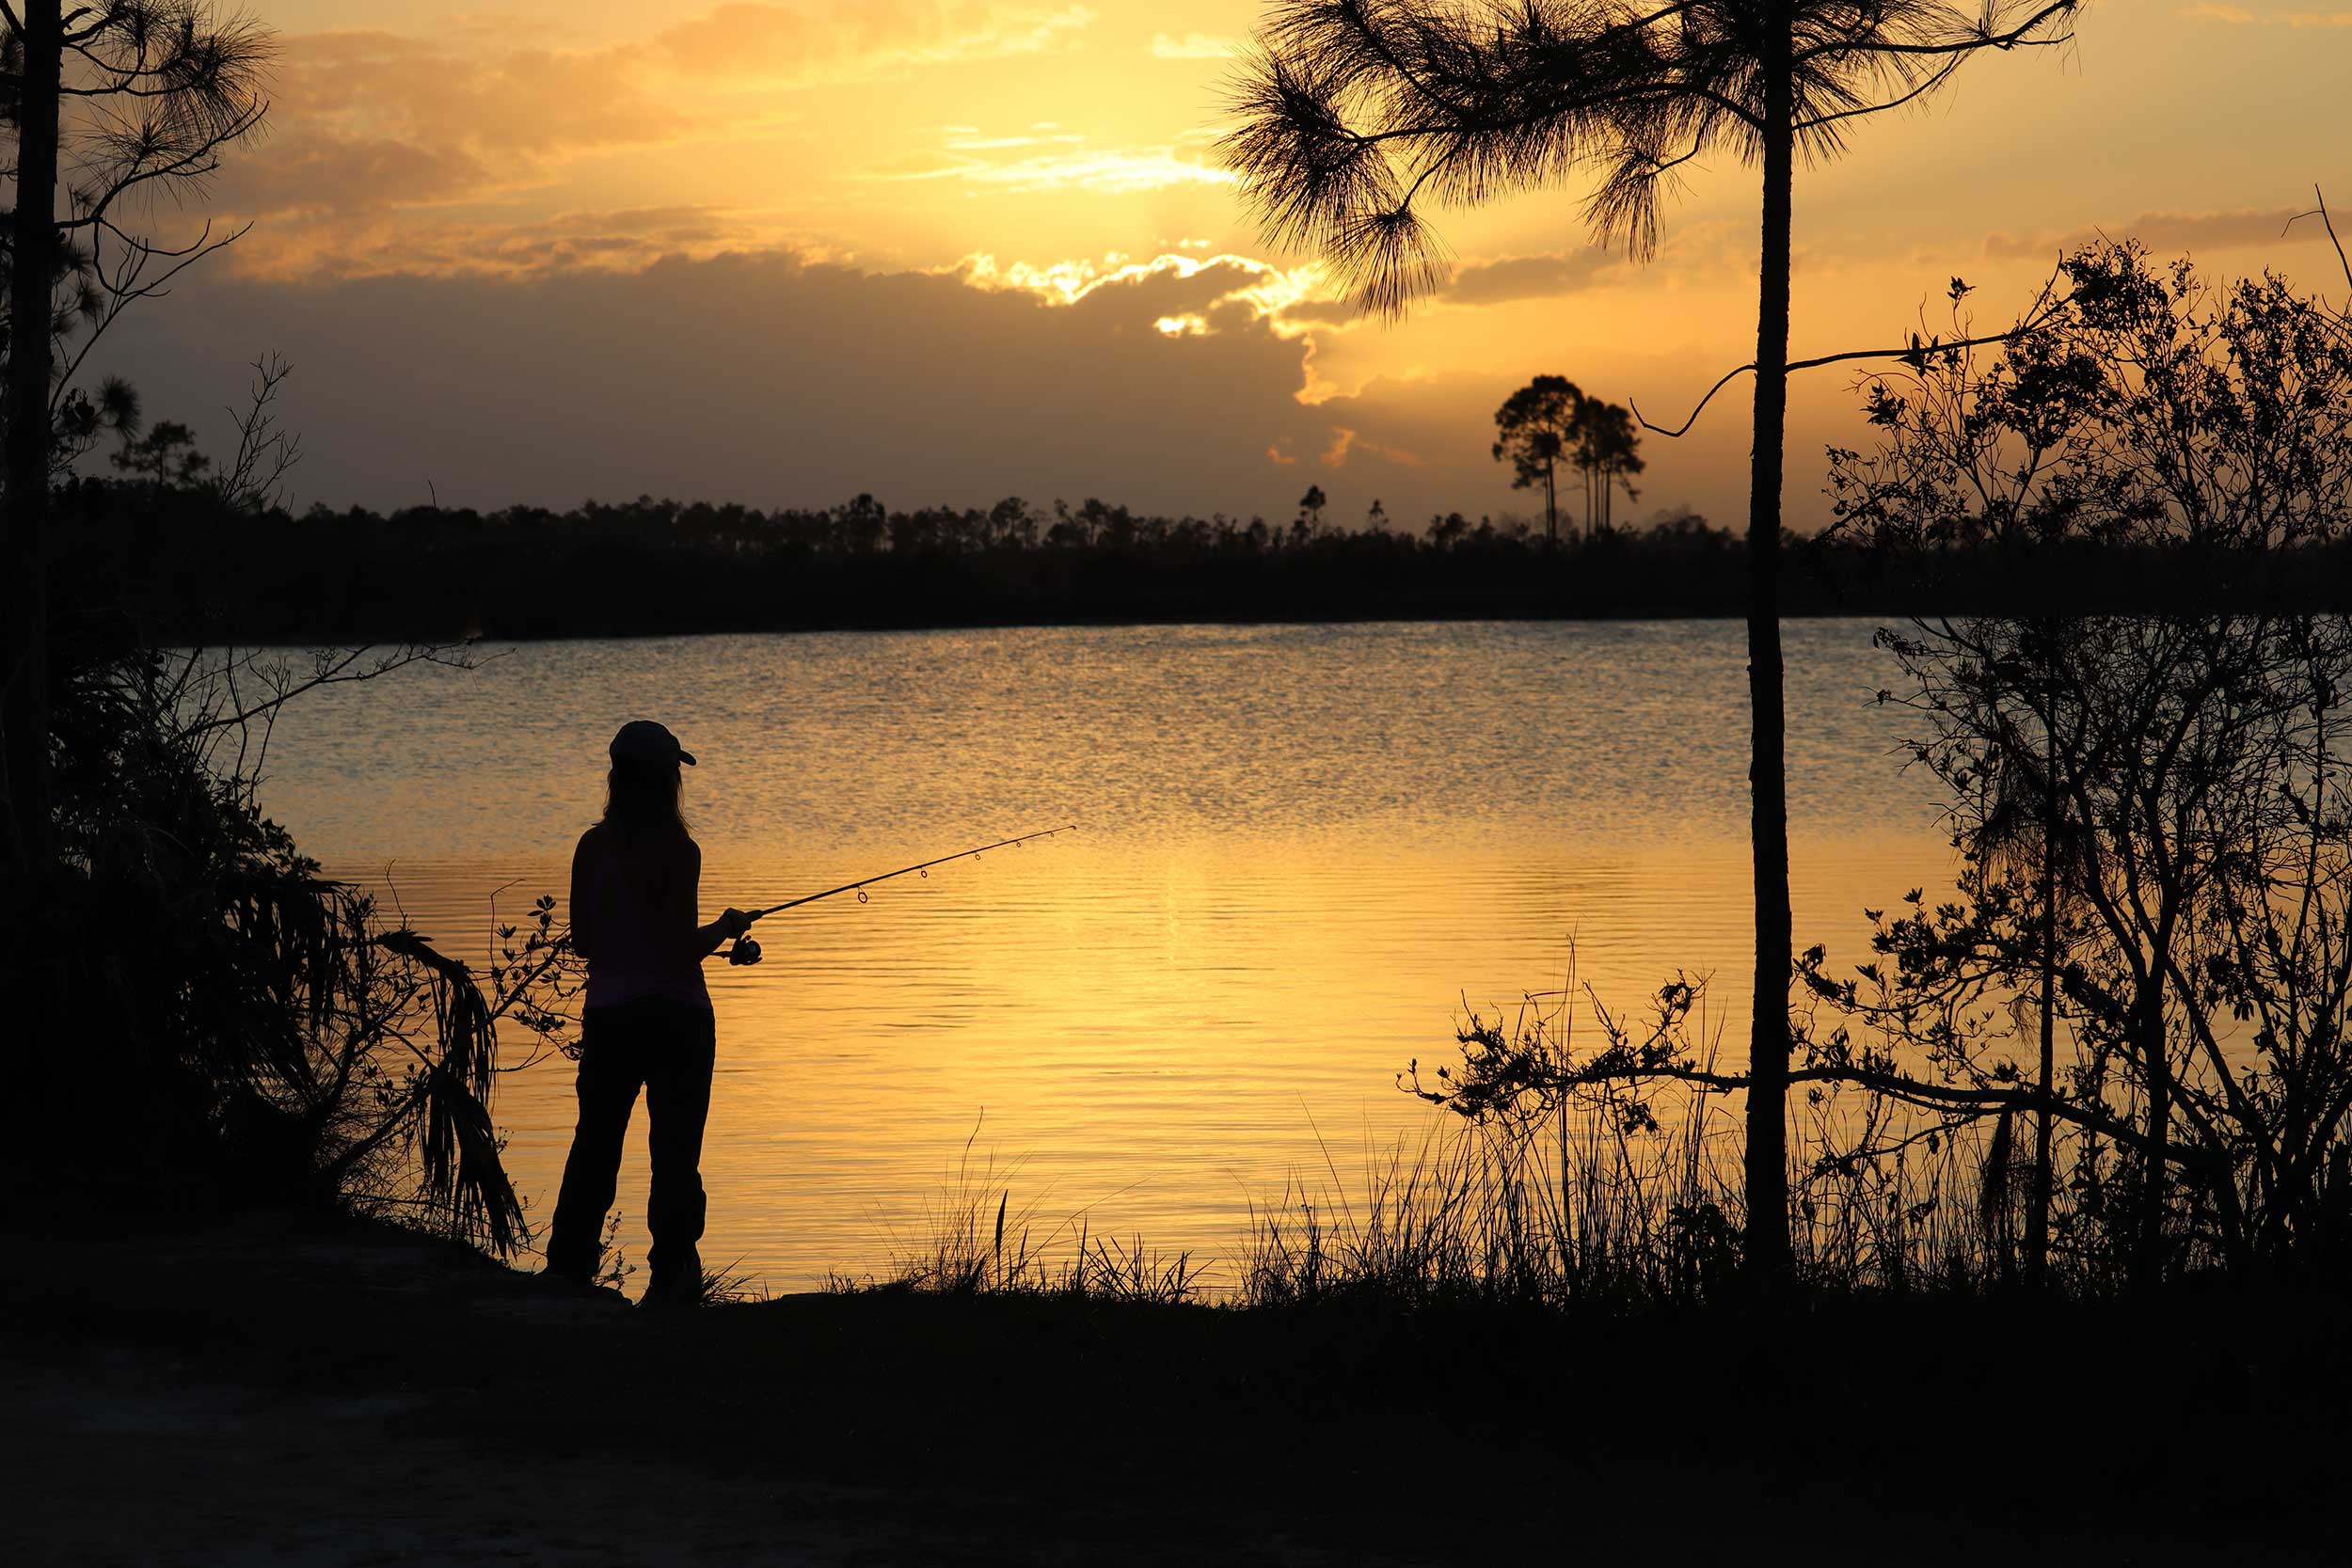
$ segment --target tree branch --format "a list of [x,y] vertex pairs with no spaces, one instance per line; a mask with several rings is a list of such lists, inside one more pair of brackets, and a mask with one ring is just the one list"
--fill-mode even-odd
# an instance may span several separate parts
[[2352,259],[2347,258],[2344,244],[2334,229],[2321,188],[2314,184],[2314,194],[2319,205],[2314,210],[2293,216],[2282,230],[2282,234],[2296,222],[2315,216],[2321,220],[2328,235],[2335,249],[2348,284],[2352,284]]
[[1932,57],[1967,55],[1987,48],[2044,47],[2060,46],[2074,40],[2071,30],[2048,39],[2032,39],[2027,36],[2060,15],[2079,9],[2080,0],[2053,0],[2030,17],[2006,32],[1995,34],[1985,27],[1967,37],[1940,43],[1856,43],[1849,41],[1827,43],[1797,54],[1794,64],[1801,67],[1814,59],[1829,55]]
[[[1785,368],[1789,372],[1866,359],[1923,360],[1927,355],[2008,342],[2041,329],[2065,302],[2051,300],[2057,280],[2056,273],[2042,290],[2027,318],[2001,334],[1921,343],[1915,337],[1911,344],[1901,348],[1844,352],[1788,362]],[[1670,429],[1655,424],[1640,414],[1637,404],[1629,399],[1629,406],[1646,431],[1677,439],[1690,430],[1712,398],[1734,379],[1756,369],[1753,360],[1724,374],[1705,395],[1682,425]]]
[[1946,63],[1911,90],[1895,99],[1880,103],[1865,105],[1797,122],[1792,129],[1800,135],[1845,119],[1888,112],[1930,93],[1951,77],[1965,58],[1956,57]]

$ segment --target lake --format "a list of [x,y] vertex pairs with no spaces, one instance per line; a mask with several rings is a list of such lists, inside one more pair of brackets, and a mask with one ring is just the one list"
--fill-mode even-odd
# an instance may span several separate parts
[[[764,905],[990,840],[1074,821],[1080,831],[785,913],[760,925],[763,965],[708,968],[719,1021],[719,1066],[703,1170],[711,1198],[706,1261],[740,1264],[775,1291],[885,1269],[967,1156],[1046,1228],[1083,1213],[1091,1230],[1213,1259],[1229,1252],[1250,1199],[1358,1169],[1367,1147],[1422,1133],[1438,1115],[1393,1086],[1408,1060],[1446,1061],[1464,1008],[1506,1009],[1576,971],[1614,1009],[1633,1011],[1676,970],[1712,974],[1708,1009],[1732,1062],[1743,1057],[1749,987],[1747,722],[1742,626],[1713,622],[1037,628],[548,642],[485,650],[479,669],[422,668],[305,697],[278,724],[262,800],[332,873],[374,887],[451,954],[481,961],[494,919],[564,888],[571,846],[600,807],[605,742],[626,719],[659,718],[697,755],[685,803],[704,853],[703,911]],[[1788,625],[1788,768],[1796,938],[1854,962],[1868,928],[1860,912],[1950,877],[1932,780],[1899,767],[1909,714],[1873,699],[1898,673],[1865,621]],[[507,1076],[494,1107],[535,1224],[548,1219],[571,1127],[571,1063],[555,1057]],[[621,1182],[622,1243],[643,1270],[643,1109]]]

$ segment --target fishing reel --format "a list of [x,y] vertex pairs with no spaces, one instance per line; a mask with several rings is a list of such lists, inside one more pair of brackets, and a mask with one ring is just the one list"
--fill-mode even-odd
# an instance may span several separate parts
[[729,948],[726,957],[727,963],[732,966],[746,966],[760,963],[762,956],[760,947],[756,941],[747,936],[735,939]]

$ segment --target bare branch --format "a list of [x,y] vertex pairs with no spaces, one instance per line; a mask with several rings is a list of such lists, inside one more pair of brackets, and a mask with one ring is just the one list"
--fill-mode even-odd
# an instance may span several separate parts
[[2352,285],[2352,258],[2347,258],[2344,244],[2334,229],[2328,210],[2320,187],[2314,184],[2314,195],[2318,204],[2312,211],[2296,214],[2288,220],[2282,234],[2296,223],[2315,216],[2319,218],[2338,256],[2348,285]]
[[1839,111],[1796,122],[1795,131],[1801,136],[1843,120],[1886,113],[1931,93],[1947,82],[1964,61],[1965,56],[1955,56],[1910,90],[1896,99]]
[[261,511],[276,503],[284,477],[302,458],[299,437],[280,428],[272,406],[283,383],[294,369],[274,351],[250,361],[254,375],[245,410],[227,409],[239,433],[235,452],[215,482],[217,492],[227,504],[241,511]]
[[[224,236],[213,239],[208,219],[199,242],[172,250],[153,249],[131,236],[122,236],[132,248],[132,261],[106,285],[109,304],[56,381],[52,396],[53,410],[67,394],[76,374],[99,341],[128,307],[141,299],[162,297],[168,293],[167,285],[181,273],[211,254],[239,240],[254,227],[250,220]],[[174,258],[174,264],[153,279],[142,279],[146,261],[152,257]]]
[[[1916,362],[1931,355],[2013,341],[2041,329],[2063,302],[2052,300],[2057,279],[2055,273],[2026,319],[2003,333],[1979,337],[1922,341],[1915,335],[1909,345],[1899,348],[1847,351],[1815,357],[1789,361],[1785,368],[1790,372],[1860,360],[1874,359]],[[1629,404],[1645,430],[1675,439],[1688,433],[1712,398],[1733,380],[1756,369],[1753,361],[1725,373],[1705,395],[1681,425],[1670,429],[1649,421],[1629,399]]]

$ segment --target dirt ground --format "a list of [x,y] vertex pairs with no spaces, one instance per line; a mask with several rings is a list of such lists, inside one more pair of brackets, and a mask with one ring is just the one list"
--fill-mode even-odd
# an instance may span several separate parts
[[[692,1347],[697,1327],[762,1311],[750,1306],[685,1314],[644,1313],[611,1292],[581,1292],[398,1238],[309,1233],[300,1225],[145,1237],[79,1253],[77,1302],[11,1289],[0,1345],[0,1474],[7,1475],[12,1562],[170,1567],[259,1562],[350,1565],[528,1563],[589,1568],[660,1562],[836,1563],[1249,1560],[1286,1563],[1412,1560],[1356,1542],[1338,1551],[1297,1537],[1276,1521],[1187,1519],[1154,1503],[1127,1509],[1115,1494],[1036,1508],[1015,1490],[961,1488],[901,1471],[870,1480],[809,1474],[787,1442],[765,1464],[756,1444],[631,1422],[630,1403],[695,1390],[615,1382],[616,1354],[682,1341],[689,1373],[725,1377]],[[751,1381],[778,1397],[771,1420],[788,1428],[812,1419],[772,1368],[751,1369]],[[502,1396],[547,1406],[518,1432],[484,1404]],[[91,1281],[181,1280],[179,1307],[157,1283],[132,1292],[89,1292]],[[517,1345],[550,1346],[555,1359],[516,1356]]]
[[2037,1422],[2007,1370],[2034,1365],[2010,1323],[1960,1320],[1990,1351],[1936,1352],[1951,1323],[1901,1321],[1899,1354],[1868,1328],[1827,1324],[1780,1370],[1750,1370],[1662,1325],[1520,1323],[886,1296],[818,1296],[664,1314],[500,1269],[468,1254],[365,1229],[274,1221],[81,1244],[63,1276],[17,1274],[0,1292],[0,1452],[10,1561],[36,1564],[478,1564],[1113,1562],[1422,1563],[1486,1558],[1703,1563],[2343,1561],[2346,1461],[2343,1314],[2322,1312],[2233,1371],[2184,1380],[2150,1411],[2096,1381],[2077,1384]]

